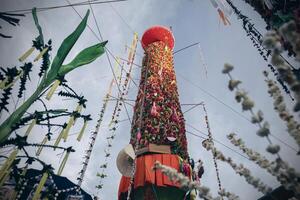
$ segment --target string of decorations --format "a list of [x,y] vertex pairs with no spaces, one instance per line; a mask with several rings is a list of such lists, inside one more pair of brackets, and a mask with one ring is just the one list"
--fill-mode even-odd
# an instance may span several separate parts
[[[254,46],[255,47],[256,47],[259,53],[266,62],[268,62],[268,58],[270,57],[271,53],[271,51],[265,48],[262,44],[262,34],[256,29],[254,24],[250,22],[250,20],[247,16],[243,15],[241,11],[233,4],[231,0],[226,0],[229,5],[230,5],[234,12],[236,14],[238,19],[242,20],[243,24],[243,28],[252,42]],[[271,63],[268,63],[267,67],[268,66],[282,87],[285,92],[289,95],[290,95],[290,91],[283,81],[277,70],[275,69]],[[294,68],[294,67],[290,65],[290,67]],[[291,96],[290,97],[293,99]]]
[[[108,126],[109,126],[109,133],[110,135],[105,139],[107,140],[105,150],[104,149],[105,156],[103,164],[100,165],[101,171],[102,172],[96,174],[100,179],[100,183],[95,187],[98,189],[102,189],[103,185],[102,180],[107,177],[107,174],[105,174],[106,168],[107,170],[108,163],[107,161],[111,154],[110,155],[110,150],[112,147],[113,140],[115,139],[116,133],[115,133],[118,127],[119,119],[120,114],[122,110],[121,108],[124,103],[124,99],[125,99],[129,89],[128,84],[129,84],[132,70],[132,64],[130,64],[129,69],[129,70],[126,74],[126,76],[121,87],[122,89],[121,93],[118,92],[118,96],[113,112],[111,120]],[[119,88],[122,78],[121,74],[117,83],[118,87]],[[121,71],[122,72],[123,71],[123,67],[122,66]]]
[[99,120],[98,118],[97,123],[95,129],[92,133],[91,138],[90,136],[91,141],[89,143],[88,149],[85,151],[86,155],[84,156],[84,160],[81,171],[80,170],[79,175],[77,178],[78,181],[77,184],[78,187],[77,192],[79,192],[79,190],[83,181],[87,167],[89,163],[91,154],[93,150],[94,145],[101,126],[101,124],[103,120],[104,114],[106,110],[109,98],[111,94],[114,80],[112,80],[109,86],[108,92],[107,93],[103,100],[103,104],[99,115]]
[[296,142],[298,145],[298,155],[300,152],[300,124],[296,121],[294,116],[290,113],[284,101],[284,97],[283,97],[279,88],[276,84],[276,82],[271,79],[269,79],[268,74],[265,70],[264,75],[266,78],[265,82],[266,81],[268,88],[268,92],[273,99],[274,100],[273,105],[274,109],[278,114],[281,119],[286,122],[287,130],[291,137],[293,137]]
[[229,164],[236,173],[245,178],[246,182],[256,188],[256,189],[264,194],[266,194],[272,191],[272,190],[269,186],[265,184],[258,178],[256,178],[251,175],[251,171],[242,165],[243,164],[238,165],[234,163],[230,157],[225,157],[222,152],[217,150],[214,146],[213,142],[212,142],[208,139],[209,140],[204,140],[202,143],[203,147],[208,151],[212,151],[215,156],[216,154],[216,159],[220,160]]
[[[252,115],[251,122],[258,125],[259,129],[256,134],[261,137],[266,137],[269,143],[266,149],[266,151],[277,156],[276,160],[269,165],[271,167],[268,171],[271,173],[278,173],[278,174],[278,178],[276,174],[277,179],[282,179],[278,182],[282,181],[283,185],[289,183],[286,189],[290,189],[295,192],[295,197],[299,196],[300,194],[298,189],[299,185],[296,180],[299,178],[299,173],[295,171],[295,169],[289,167],[288,163],[281,159],[279,154],[280,146],[273,144],[268,136],[271,134],[269,124],[267,121],[264,121],[263,113],[259,110],[256,115],[252,110],[254,106],[254,102],[248,97],[246,92],[238,88],[238,85],[242,82],[238,80],[234,80],[229,73],[233,70],[233,65],[225,64],[222,72],[228,75],[230,79],[228,88],[232,91],[236,89],[236,95],[235,97],[237,102],[242,104],[242,109],[245,111],[250,111],[251,115]],[[243,145],[241,140],[239,141],[233,141],[233,139],[234,135],[230,134],[229,138],[235,146],[236,145],[241,146],[242,150],[246,153],[250,155],[250,159],[257,157],[258,161],[264,162],[259,164],[263,169],[268,167],[269,162],[263,161],[265,160],[259,158],[261,156],[255,152],[251,151]],[[275,103],[274,101],[274,105],[279,109],[284,109],[283,103],[283,99],[279,97]],[[274,92],[273,96],[279,88],[274,88],[274,85],[271,84],[272,90],[269,89],[269,92]],[[286,176],[286,178],[279,177],[280,175],[277,170],[282,170],[282,176]],[[292,119],[291,123],[295,126]],[[271,169],[275,167],[277,169]]]
[[270,161],[259,153],[251,149],[246,146],[244,141],[240,138],[237,138],[237,135],[234,133],[230,133],[227,137],[233,145],[238,147],[244,153],[249,156],[250,160],[257,164],[257,165],[263,169],[264,169],[273,176],[276,177],[277,181],[285,187],[286,189],[291,190],[295,192],[295,194],[299,195],[299,190],[297,190],[297,187],[299,187],[299,182],[297,181],[300,177],[299,173],[297,173],[295,169],[289,166],[288,163],[283,161],[284,160],[277,159],[274,161]]
[[257,135],[261,137],[265,137],[269,143],[269,145],[267,149],[269,149],[269,153],[277,155],[278,159],[281,159],[279,153],[278,153],[280,150],[280,146],[278,145],[273,144],[269,136],[271,132],[270,131],[270,126],[268,122],[264,120],[262,111],[260,110],[259,110],[256,115],[253,110],[255,104],[253,100],[252,101],[245,90],[239,89],[239,84],[243,83],[239,80],[237,80],[233,79],[230,73],[233,69],[232,65],[226,63],[222,72],[222,73],[228,75],[229,79],[228,87],[230,91],[232,91],[236,90],[235,97],[236,101],[242,105],[242,110],[245,111],[249,111],[252,116],[251,121],[251,122],[259,127],[259,129],[256,133]]
[[181,186],[181,187],[191,191],[195,189],[200,192],[198,193],[199,197],[206,200],[216,200],[225,197],[232,200],[239,200],[240,198],[236,195],[234,193],[228,192],[223,189],[219,192],[217,193],[221,196],[217,197],[213,197],[210,193],[210,189],[208,187],[204,186],[200,186],[200,184],[199,183],[195,181],[191,181],[188,177],[181,173],[180,173],[175,169],[165,165],[163,165],[157,161],[154,166],[152,170],[161,170],[162,173],[168,177],[171,181],[178,182]]
[[[219,193],[221,192],[223,188],[222,187],[220,177],[219,170],[217,162],[217,160],[216,156],[217,156],[213,151],[212,154],[214,163],[215,171],[216,169],[216,174],[218,185]],[[212,143],[213,143],[213,139],[212,134],[209,123],[208,118],[208,116],[206,108],[204,102],[202,105],[205,115],[205,121],[208,133],[208,140]],[[222,199],[224,198],[222,197],[221,197]]]
[[300,84],[300,69],[295,69],[291,70],[287,62],[280,56],[283,50],[282,51],[281,37],[284,37],[288,41],[292,43],[296,54],[296,61],[298,64],[300,60],[300,56],[299,43],[300,33],[297,32],[297,24],[292,21],[283,25],[280,29],[278,33],[271,31],[266,34],[263,39],[263,43],[267,48],[273,52],[272,55],[271,61],[278,71],[284,82],[288,84],[295,98],[296,102],[294,106],[294,112],[300,111],[300,92],[299,88]]

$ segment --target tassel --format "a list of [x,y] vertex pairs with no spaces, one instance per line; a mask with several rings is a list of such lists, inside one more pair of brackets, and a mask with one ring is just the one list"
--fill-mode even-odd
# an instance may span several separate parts
[[87,124],[87,120],[84,120],[84,123],[82,128],[81,129],[79,134],[77,138],[77,141],[81,141],[81,139],[86,128]]
[[136,51],[137,44],[138,40],[138,36],[136,32],[134,34],[134,38],[132,42],[131,46],[129,50],[128,61],[127,63],[128,65],[132,63],[134,59]]
[[15,77],[13,81],[7,85],[6,85],[8,80],[6,77],[0,84],[0,89],[3,89],[4,90],[13,86],[16,82],[23,74],[23,70],[19,70],[19,74]]
[[6,160],[4,164],[2,166],[0,172],[0,180],[4,179],[7,174],[10,170],[10,168],[17,155],[19,151],[18,149],[15,149]]
[[33,47],[32,47],[24,53],[19,59],[20,62],[23,62],[27,57],[31,55],[35,48]]
[[31,123],[27,129],[25,133],[25,136],[28,136],[36,123],[37,120],[35,119],[33,119]]
[[[39,147],[36,153],[36,156],[39,156],[43,148],[43,146],[39,146]],[[45,145],[48,140],[48,138],[49,137],[45,136],[41,143],[41,145]]]
[[57,147],[63,137],[65,129],[64,127],[61,131],[54,144],[55,147]]
[[74,123],[75,119],[74,121],[74,116],[71,116],[68,123],[67,124],[67,125],[65,129],[62,137],[64,140],[65,143],[67,140],[68,134],[70,130],[70,129]]
[[51,87],[49,92],[47,93],[46,98],[48,100],[50,100],[58,86],[59,86],[60,82],[59,80],[55,80],[55,81]]
[[46,172],[44,172],[42,177],[39,183],[32,199],[33,200],[38,200],[40,198],[40,194],[44,186],[44,185],[46,182],[48,178],[48,173]]
[[61,175],[63,170],[65,166],[70,153],[71,152],[67,150],[67,152],[58,170],[57,175],[61,176],[59,175]]
[[48,47],[45,48],[38,54],[34,60],[35,63],[37,61],[48,51]]

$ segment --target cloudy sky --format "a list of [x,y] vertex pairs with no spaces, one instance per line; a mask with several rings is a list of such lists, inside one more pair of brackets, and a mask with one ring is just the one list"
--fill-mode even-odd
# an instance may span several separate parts
[[[107,46],[115,56],[126,58],[125,45],[130,45],[133,37],[133,30],[141,37],[145,29],[155,25],[171,26],[175,37],[175,50],[179,49],[196,42],[200,43],[201,48],[197,46],[190,48],[175,55],[174,59],[181,104],[205,102],[212,132],[214,138],[235,149],[226,138],[227,134],[234,132],[244,139],[247,145],[271,159],[275,158],[264,151],[268,142],[255,134],[257,128],[244,118],[249,118],[249,113],[244,113],[234,99],[234,94],[227,89],[228,78],[221,73],[225,61],[235,66],[232,76],[243,81],[242,87],[246,89],[254,100],[256,105],[255,109],[261,109],[264,113],[266,119],[271,123],[271,133],[296,149],[296,144],[288,135],[284,125],[272,108],[272,100],[267,93],[267,89],[262,71],[267,69],[266,64],[252,45],[251,40],[247,38],[240,21],[233,14],[230,18],[232,25],[226,27],[220,22],[217,12],[211,5],[209,0],[128,0],[130,1],[110,4],[93,5],[94,12],[101,32],[105,40],[109,41]],[[71,155],[62,175],[75,182],[83,160],[84,150],[88,148],[89,137],[95,126],[98,115],[102,105],[102,100],[106,93],[110,82],[113,76],[105,54],[93,63],[72,72],[66,76],[70,86],[88,99],[87,107],[83,113],[92,115],[93,119],[89,124],[85,135],[79,144],[76,140],[76,135],[70,137],[69,141],[62,145],[75,147],[76,152]],[[117,154],[129,141],[130,122],[126,120],[119,125],[108,162],[109,167],[106,172],[108,176],[103,182],[104,186],[102,190],[96,190],[95,186],[101,181],[95,174],[101,172],[100,165],[104,163],[104,150],[109,132],[107,126],[111,117],[115,102],[111,101],[108,107],[91,158],[83,184],[83,188],[91,194],[97,195],[102,199],[117,199],[117,194],[120,175],[115,164]],[[0,58],[2,67],[21,66],[16,59],[31,46],[31,41],[38,35],[31,14],[21,19],[20,26],[16,27],[9,26],[1,21],[2,32],[13,36],[13,39],[0,39]],[[52,39],[54,48],[51,54],[51,60],[55,56],[57,49],[64,38],[70,34],[79,23],[81,19],[71,7],[67,7],[37,13],[42,27],[45,39]],[[200,183],[210,188],[212,193],[216,196],[218,190],[215,171],[211,154],[205,151],[201,145],[202,139],[187,133],[190,156],[196,160],[200,158],[204,161],[205,172]],[[233,170],[225,163],[218,162],[219,166],[222,185],[225,189],[238,195],[243,199],[250,200],[259,198],[262,194],[246,183],[244,179],[235,174]],[[274,188],[280,185],[275,179],[251,162],[232,151],[222,145],[216,144],[217,148],[223,151],[225,155],[232,157],[236,163],[242,163],[249,168],[255,177],[260,177],[265,183]],[[60,0],[43,1],[39,0],[2,0],[0,11],[64,5],[69,2]],[[69,61],[82,49],[99,42],[90,29],[86,29],[70,53],[65,62]],[[203,110],[199,107],[185,114],[186,122],[207,134]],[[261,33],[265,33],[263,20],[242,0],[235,0],[235,4],[243,13],[251,18]],[[272,138],[273,142],[281,145],[281,156],[293,166],[299,170],[300,166],[299,158],[292,149]],[[76,107],[76,102],[56,96],[47,103],[51,108],[67,108],[71,110]],[[57,168],[62,157],[59,151],[46,150],[41,153],[41,159],[46,160]],[[35,128],[29,138],[30,142],[41,142],[47,129]],[[34,90],[38,82],[38,78],[34,75],[39,69],[39,63],[35,63],[32,81],[26,92],[26,97]],[[130,84],[128,99],[135,99],[138,90],[134,84]],[[139,43],[135,63],[141,64],[143,51]],[[91,14],[88,23],[92,30],[98,35],[96,24]],[[141,72],[139,67],[134,67],[132,76],[137,83]],[[74,8],[83,16],[90,6],[81,6]],[[82,122],[78,121],[71,130],[71,134],[79,132]],[[42,109],[41,105],[37,103],[30,108],[31,111]],[[201,136],[200,133],[187,126],[187,130]],[[123,107],[120,120],[127,118]],[[132,117],[132,107],[126,106]],[[287,96],[286,103],[291,106],[291,102]],[[3,121],[8,114],[4,114],[0,120]],[[207,67],[207,76],[205,72],[204,62]],[[115,97],[117,93],[116,87],[113,92]],[[183,106],[182,110],[186,110],[190,107]],[[12,101],[9,107],[13,108],[14,103]],[[28,149],[33,154],[35,149]],[[81,2],[75,0],[70,3]],[[55,138],[59,131],[55,131]],[[33,55],[29,60],[35,59]]]

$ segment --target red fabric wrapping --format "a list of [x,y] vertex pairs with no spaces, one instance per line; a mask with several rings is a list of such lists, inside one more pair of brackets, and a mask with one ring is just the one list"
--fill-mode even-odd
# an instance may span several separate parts
[[[158,161],[162,164],[173,168],[178,170],[179,172],[179,158],[177,155],[171,154],[152,154],[148,155],[144,155],[137,158],[136,163],[137,164],[136,169],[134,180],[134,188],[140,187],[145,185],[146,184],[153,184],[160,187],[167,187],[169,186],[180,187],[180,185],[171,181],[170,181],[168,177],[162,174],[160,170],[153,171],[152,169],[154,165],[155,162]],[[122,176],[119,187],[118,195],[119,194],[127,192],[129,184],[130,184],[130,178]]]

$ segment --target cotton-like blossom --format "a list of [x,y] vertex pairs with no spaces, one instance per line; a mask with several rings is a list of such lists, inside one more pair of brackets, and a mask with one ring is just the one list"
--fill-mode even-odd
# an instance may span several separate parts
[[268,122],[264,122],[263,126],[256,132],[258,136],[263,137],[265,137],[269,135],[270,134],[269,123]]
[[268,145],[268,146],[266,150],[270,153],[273,154],[277,154],[280,150],[280,146],[279,145],[275,145],[272,144]]
[[[244,177],[247,183],[253,186],[261,192],[265,194],[271,191],[272,189],[268,186],[263,183],[259,178],[256,178],[252,176],[250,170],[244,167],[242,164],[238,165],[234,163],[230,157],[226,157],[222,152],[216,149],[213,145],[213,143],[208,140],[207,140],[201,144],[207,149],[205,150],[211,151],[215,155],[216,159],[220,160],[229,164],[236,173],[241,176]],[[232,137],[234,136],[232,135],[231,135]]]
[[233,65],[226,63],[225,62],[224,67],[222,71],[222,73],[227,74],[232,71],[234,67],[233,66]]
[[258,123],[262,122],[264,118],[263,117],[263,113],[260,109],[255,116],[254,114],[251,119],[251,122],[254,123]]
[[247,97],[243,99],[242,103],[242,107],[243,111],[251,110],[254,106],[254,102],[248,97]]
[[198,182],[194,181],[192,181],[186,176],[181,173],[180,173],[175,169],[165,165],[162,165],[160,162],[156,161],[153,168],[155,170],[161,170],[162,173],[168,177],[171,181],[178,182],[181,186],[183,188],[188,190],[192,190],[195,189],[199,191],[199,197],[202,198],[209,200],[216,200],[220,199],[219,197],[213,198],[211,194],[210,195],[210,190],[209,188],[204,186],[200,186]]
[[232,80],[229,80],[228,88],[232,91],[236,88],[237,88],[237,86],[242,82],[240,80],[236,80],[230,79]]
[[236,101],[239,103],[243,100],[242,99],[246,97],[246,92],[239,90],[237,90],[235,96]]

